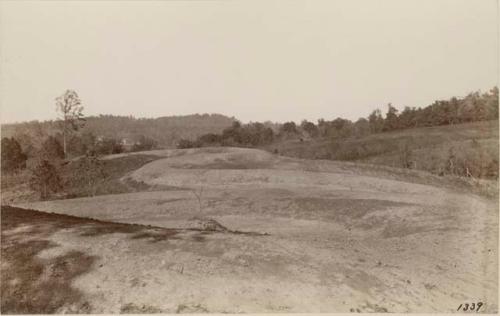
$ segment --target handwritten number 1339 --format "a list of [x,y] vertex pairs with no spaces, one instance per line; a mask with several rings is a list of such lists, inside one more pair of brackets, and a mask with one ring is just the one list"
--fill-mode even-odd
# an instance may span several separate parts
[[469,303],[462,304],[461,303],[457,309],[457,311],[460,311],[461,308],[464,311],[474,311],[478,312],[479,310],[483,305],[483,303],[481,302],[476,303],[478,304],[474,303],[468,304]]

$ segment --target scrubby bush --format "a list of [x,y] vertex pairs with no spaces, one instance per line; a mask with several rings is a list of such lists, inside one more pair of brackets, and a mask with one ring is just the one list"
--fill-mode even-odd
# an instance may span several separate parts
[[52,193],[56,193],[62,189],[61,179],[55,166],[50,163],[45,159],[41,159],[32,171],[32,176],[30,180],[30,187],[34,190],[39,193],[41,199],[43,200],[48,198]]
[[412,168],[413,164],[413,152],[408,142],[403,142],[403,143],[399,145],[399,149],[398,154],[399,154],[400,166],[403,168]]
[[194,141],[182,139],[178,142],[177,148],[189,148],[209,146],[230,146],[253,147],[269,144],[273,142],[274,138],[274,133],[272,129],[261,123],[252,123],[243,125],[236,121],[231,127],[224,129],[221,134],[215,134],[213,133],[205,134],[199,137]]
[[64,159],[65,156],[63,147],[56,137],[52,136],[49,136],[43,143],[39,153],[39,155],[41,158],[49,161],[60,160]]
[[27,156],[22,150],[20,144],[13,138],[2,138],[1,143],[1,168],[2,172],[10,172],[15,171],[26,168],[26,164]]
[[123,147],[119,141],[113,138],[105,138],[99,141],[98,141],[95,147],[95,152],[100,155],[103,155],[116,154],[124,152],[124,151]]
[[177,148],[182,149],[184,149],[197,147],[199,146],[196,146],[195,142],[192,141],[187,139],[182,139],[178,141]]
[[498,157],[487,152],[487,150],[476,140],[469,142],[465,148],[461,148],[458,150],[454,147],[450,147],[446,163],[445,171],[450,174],[460,176],[479,178],[498,178],[498,167],[499,169]]
[[92,150],[97,150],[96,146],[98,142],[97,141],[97,137],[92,133],[87,131],[82,133],[77,134],[73,134],[69,139],[67,144],[68,154],[73,157],[84,156],[87,151]]
[[157,143],[154,139],[141,135],[136,143],[132,146],[132,151],[136,152],[139,151],[146,151],[156,149],[158,144]]
[[85,187],[87,192],[87,196],[93,196],[96,194],[99,184],[105,180],[106,176],[104,169],[103,162],[99,158],[95,151],[88,151],[86,155],[81,158],[77,161],[77,167],[73,170],[75,171],[74,178],[75,180],[78,179],[81,187]]

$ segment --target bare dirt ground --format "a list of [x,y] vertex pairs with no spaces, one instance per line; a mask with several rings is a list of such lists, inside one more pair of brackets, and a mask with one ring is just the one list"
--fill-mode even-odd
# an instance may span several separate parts
[[[335,162],[300,160],[275,156],[258,150],[218,148],[162,151],[155,154],[166,157],[152,162],[123,177],[154,186],[168,186],[168,191],[145,192],[23,204],[17,206],[126,224],[152,225],[156,227],[132,226],[134,231],[106,229],[106,234],[85,232],[93,224],[77,225],[61,224],[44,231],[42,236],[31,232],[46,224],[36,221],[2,228],[2,238],[18,244],[41,238],[50,244],[30,253],[45,272],[49,263],[70,254],[86,256],[91,262],[84,270],[70,274],[65,285],[78,293],[75,299],[57,305],[56,311],[104,313],[201,312],[454,312],[461,303],[483,302],[482,312],[496,312],[498,308],[498,205],[497,201],[437,184],[431,176],[425,185],[425,175],[419,175],[418,184],[379,170],[371,172],[353,165]],[[212,218],[232,231],[202,231],[196,218]],[[2,277],[13,274],[12,263],[2,258]],[[146,229],[160,232],[166,228],[168,238],[161,238]],[[194,193],[201,195],[201,208]]]

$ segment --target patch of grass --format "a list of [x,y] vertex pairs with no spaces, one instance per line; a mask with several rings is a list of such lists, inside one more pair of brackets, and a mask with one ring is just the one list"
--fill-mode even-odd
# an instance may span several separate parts
[[39,195],[35,192],[30,189],[29,184],[31,173],[29,170],[25,169],[14,173],[2,173],[0,178],[1,186],[1,204],[8,204],[21,201],[35,201],[39,199]]
[[200,304],[179,304],[177,308],[176,313],[186,313],[190,314],[199,313],[207,313],[209,312],[207,308]]
[[[106,176],[105,180],[97,185],[95,195],[115,194],[137,192],[152,190],[167,190],[172,188],[164,187],[154,187],[142,182],[138,182],[128,178],[123,181],[121,180],[124,176],[150,162],[163,158],[155,155],[138,154],[133,155],[121,156],[117,158],[103,160],[103,171]],[[8,204],[37,201],[39,198],[38,194],[30,189],[28,185],[31,174],[29,170],[23,170],[17,174],[2,176],[1,181],[2,197],[2,204]],[[84,197],[88,196],[88,189],[82,178],[76,173],[77,165],[77,161],[69,161],[58,169],[64,184],[63,186],[64,190],[51,197],[54,198],[71,198]]]
[[45,261],[40,260],[35,257],[39,252],[52,246],[47,240],[12,243],[8,246],[2,246],[2,261],[9,263],[7,268],[2,267],[2,274],[1,313],[14,314],[55,313],[64,305],[74,305],[74,312],[88,312],[90,307],[89,303],[82,300],[81,292],[71,286],[71,281],[76,277],[90,270],[95,258],[76,251]]
[[[105,181],[99,184],[96,189],[96,195],[113,194],[136,192],[149,190],[152,187],[142,182],[137,182],[130,179],[126,181],[120,181],[126,174],[139,168],[148,163],[161,158],[153,155],[130,155],[111,159],[103,160],[103,170],[106,177]],[[77,167],[77,163],[73,161],[62,168],[63,179],[65,179],[65,192],[67,198],[72,198],[88,196],[87,188],[84,182],[75,178],[75,171]]]
[[[281,155],[309,159],[323,159],[360,162],[403,168],[409,168],[427,171],[440,175],[471,176],[475,178],[498,179],[498,141],[499,137],[498,120],[443,126],[410,129],[380,133],[357,138],[357,137],[332,139],[322,138],[303,141],[291,140],[273,144],[264,148],[270,151],[277,150]],[[450,159],[456,160],[456,164],[449,167]]]
[[149,314],[158,313],[162,313],[164,312],[160,309],[156,307],[143,304],[142,305],[138,305],[133,303],[130,303],[123,305],[120,310],[120,313],[125,314]]
[[[64,305],[72,306],[74,312],[89,312],[90,306],[87,302],[82,300],[82,294],[76,289],[71,286],[71,281],[76,277],[89,271],[96,258],[77,251],[73,251],[49,260],[41,260],[36,257],[42,250],[57,246],[46,239],[53,229],[52,225],[46,222],[31,222],[31,220],[41,218],[28,216],[23,210],[7,207],[2,207],[2,220],[1,224],[2,232],[1,254],[2,258],[1,277],[2,281],[1,288],[1,304],[0,308],[2,313],[16,314],[55,313]],[[20,225],[33,225],[29,232],[23,231],[17,234],[11,231],[22,226]],[[27,234],[30,238],[25,238]],[[30,214],[35,215],[34,211]]]

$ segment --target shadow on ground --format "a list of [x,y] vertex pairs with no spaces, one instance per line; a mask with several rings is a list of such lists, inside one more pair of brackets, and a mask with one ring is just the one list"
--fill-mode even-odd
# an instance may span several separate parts
[[[85,218],[30,210],[8,206],[1,206],[1,254],[2,258],[1,269],[1,313],[16,314],[42,314],[57,313],[64,306],[69,313],[89,313],[91,309],[90,303],[84,300],[82,293],[71,285],[72,280],[81,275],[90,271],[98,258],[79,251],[72,251],[51,259],[42,259],[36,256],[42,251],[59,245],[49,241],[49,236],[61,229],[75,229],[80,236],[93,237],[106,234],[119,233],[130,234],[130,239],[144,239],[152,243],[179,238],[178,234],[183,230],[161,228],[149,226],[108,222]],[[212,231],[205,229],[189,229],[196,232],[190,238],[195,241],[200,242],[205,241],[205,235],[213,233],[224,233],[247,234],[242,232],[227,230]]]

